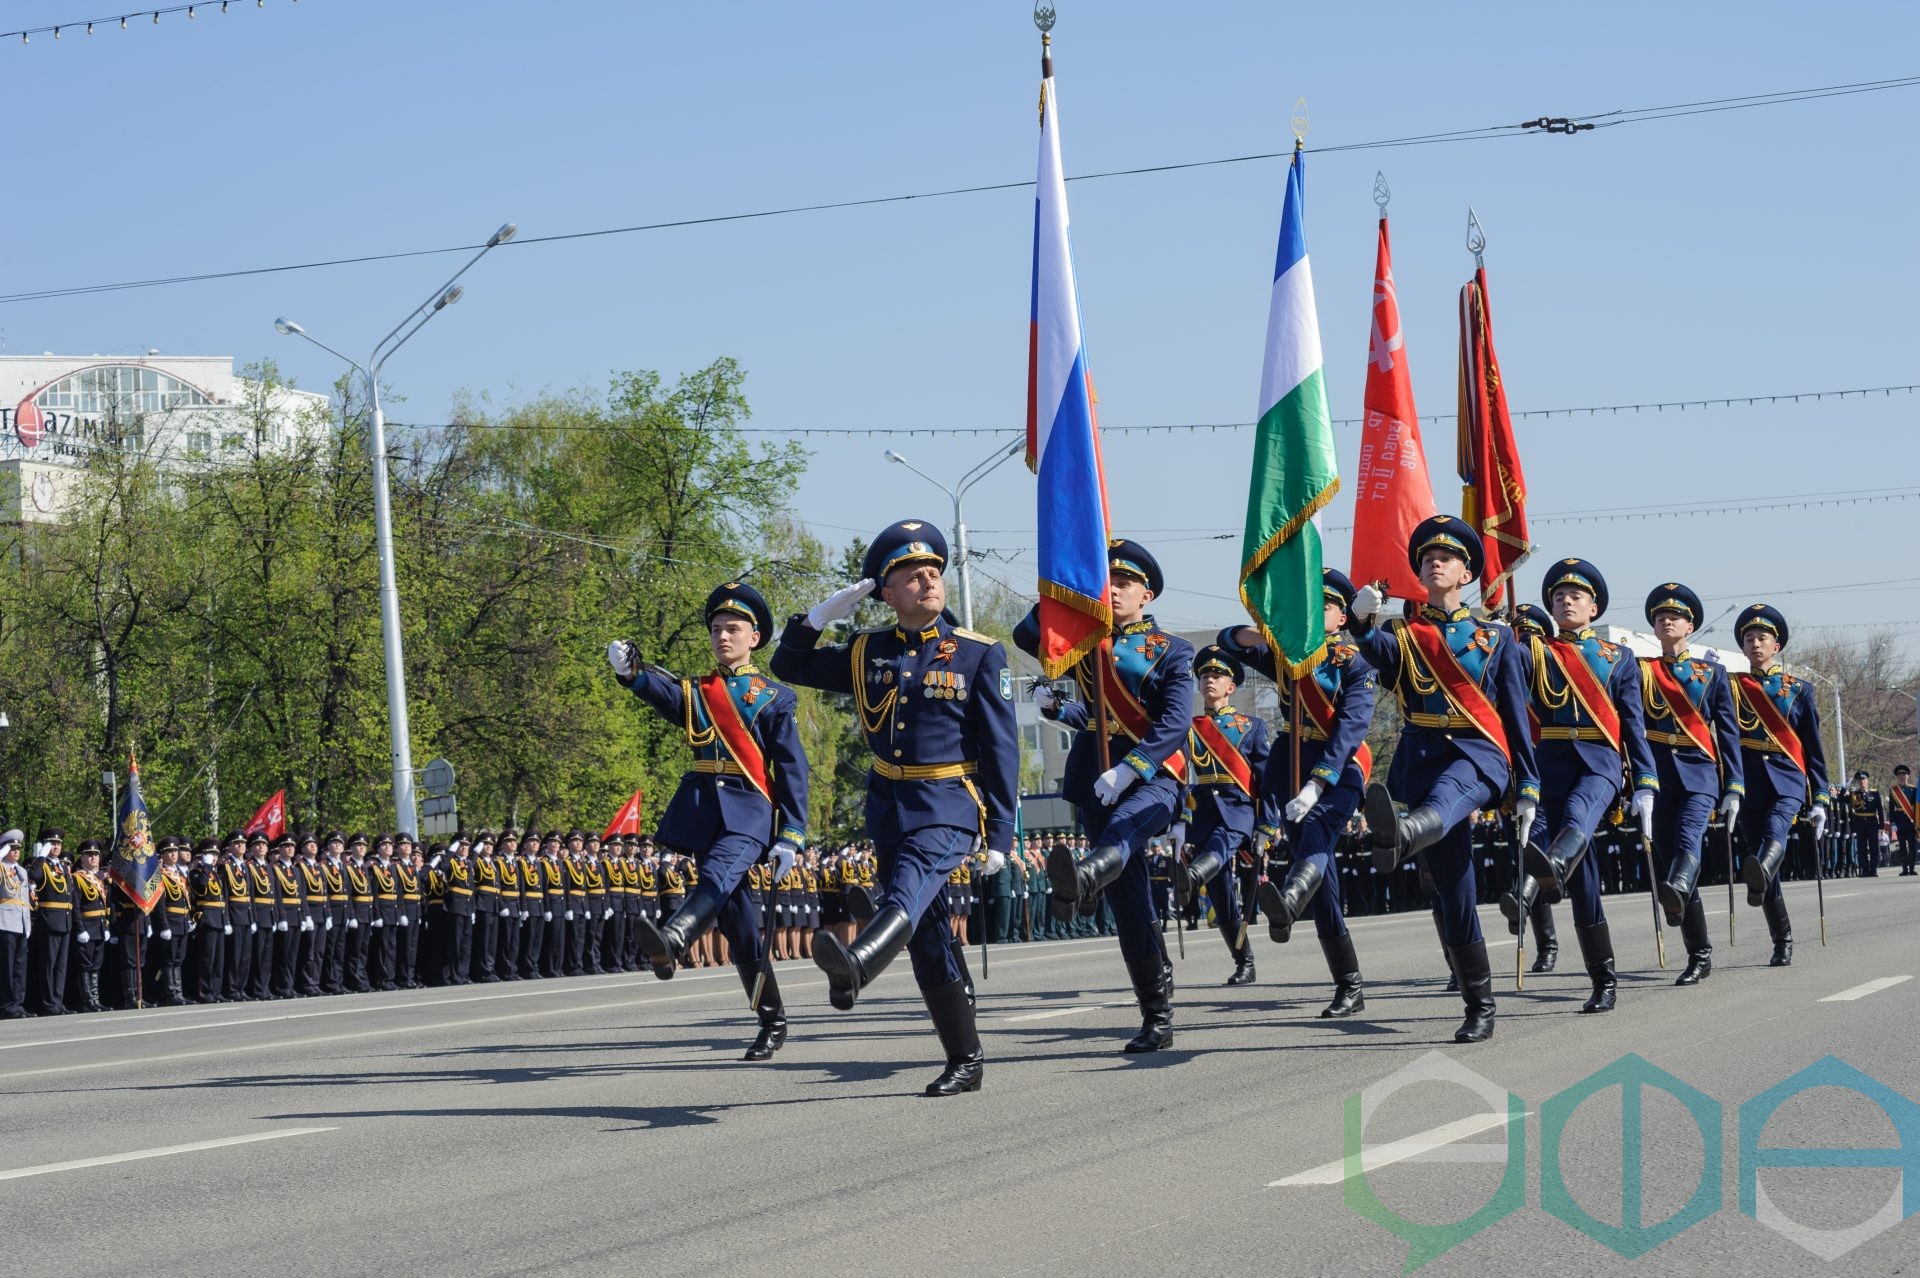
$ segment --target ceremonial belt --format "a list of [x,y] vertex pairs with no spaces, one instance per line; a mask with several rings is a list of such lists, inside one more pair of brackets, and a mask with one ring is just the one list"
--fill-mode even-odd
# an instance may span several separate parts
[[[1499,713],[1484,691],[1467,673],[1436,624],[1415,622],[1399,628],[1403,646],[1403,658],[1413,658],[1415,650],[1439,685],[1452,708],[1465,721],[1458,726],[1471,727],[1497,748],[1510,766],[1511,755]],[[1420,726],[1457,726],[1450,721],[1442,725],[1424,724]]]
[[1768,739],[1767,744],[1747,743],[1751,748],[1783,753],[1790,757],[1804,774],[1808,772],[1804,747],[1797,734],[1783,716],[1762,685],[1750,674],[1734,675],[1734,688],[1753,711],[1758,722]]
[[1239,778],[1230,773],[1221,772],[1217,773],[1194,773],[1188,779],[1191,784],[1229,784],[1237,786],[1241,784]]
[[56,901],[44,901],[39,903],[37,908],[44,909],[70,909],[72,905],[68,902]]
[[977,773],[977,763],[973,761],[950,763],[900,765],[876,759],[871,764],[872,772],[890,781],[921,781],[944,780],[969,777]]
[[1225,773],[1191,778],[1194,782],[1218,784],[1229,781],[1250,797],[1254,791],[1254,782],[1251,768],[1236,746],[1230,741],[1212,716],[1208,714],[1194,718],[1193,734],[1198,737],[1208,752],[1223,766]]
[[688,769],[689,773],[723,775],[744,777],[748,775],[745,769],[738,763],[731,760],[702,760],[693,760]]
[[[758,742],[749,729],[730,690],[726,677],[716,673],[701,678],[698,685],[701,700],[721,742],[742,768],[742,773],[769,802],[773,802],[771,770]],[[683,685],[683,695],[691,695],[691,680]]]
[[1602,728],[1558,725],[1543,725],[1538,731],[1538,739],[1542,741],[1591,741],[1611,745],[1615,744]]
[[391,901],[397,899],[394,893],[379,893],[375,895],[375,900],[384,900]]
[[455,894],[462,895],[473,895],[473,889],[449,886],[448,890]]
[[87,918],[106,917],[110,911],[105,908],[94,910],[83,910],[80,916]]
[[[1699,746],[1697,742],[1689,735],[1683,732],[1670,733],[1649,729],[1646,734],[1648,741],[1679,749]],[[1713,752],[1708,750],[1709,757],[1713,757]]]
[[1648,737],[1676,748],[1692,745],[1717,762],[1717,753],[1711,731],[1704,717],[1675,678],[1663,659],[1652,659],[1646,663],[1652,681],[1657,687],[1681,733],[1671,734],[1649,732]]
[[[1566,680],[1570,690],[1603,735],[1603,739],[1617,751],[1621,750],[1621,724],[1618,710],[1613,704],[1609,691],[1598,679],[1582,652],[1572,641],[1556,640],[1541,645]],[[1542,726],[1542,739],[1569,739],[1553,735],[1552,726]]]
[[[1337,709],[1310,672],[1305,677],[1293,679],[1295,694],[1307,712],[1309,720],[1318,733],[1317,739],[1330,740]],[[1370,746],[1363,740],[1354,751],[1353,759],[1361,771],[1363,782],[1370,778],[1372,759]],[[1310,739],[1316,739],[1310,734],[1304,734]]]
[[165,913],[173,915],[186,915],[190,912],[188,908],[184,906],[177,907],[170,905],[165,908]]
[[0,907],[13,906],[26,907],[30,904],[26,898],[5,898],[0,900]]
[[1895,803],[1901,815],[1905,816],[1909,823],[1915,823],[1916,815],[1915,801],[1912,797],[1904,793],[1899,786],[1895,786],[1893,792]]
[[1407,721],[1419,727],[1439,729],[1466,729],[1477,728],[1475,721],[1463,714],[1433,714],[1421,712],[1410,712],[1405,715]]

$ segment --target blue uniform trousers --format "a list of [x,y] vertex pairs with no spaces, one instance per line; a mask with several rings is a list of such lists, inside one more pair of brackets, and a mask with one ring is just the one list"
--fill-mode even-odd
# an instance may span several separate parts
[[[1127,853],[1120,876],[1104,890],[1104,897],[1113,916],[1122,954],[1131,964],[1164,954],[1157,926],[1145,849],[1150,840],[1166,831],[1172,823],[1177,801],[1176,789],[1170,779],[1159,778],[1134,785],[1112,809],[1094,804],[1080,810],[1093,847],[1119,844]],[[1230,881],[1222,897],[1230,901],[1233,895],[1230,883],[1231,863],[1213,882]]]
[[1314,862],[1321,870],[1322,884],[1311,900],[1316,934],[1320,939],[1335,939],[1347,933],[1342,906],[1340,872],[1335,855],[1340,837],[1362,800],[1363,790],[1357,785],[1340,784],[1327,791],[1302,822],[1286,825],[1294,864]]
[[1231,946],[1237,943],[1242,914],[1238,893],[1235,889],[1236,869],[1236,855],[1245,844],[1245,838],[1237,831],[1222,825],[1215,825],[1210,828],[1190,831],[1199,847],[1198,856],[1213,854],[1221,857],[1223,869],[1206,885],[1206,894],[1214,913],[1216,926]]
[[[1776,790],[1770,772],[1764,767],[1748,768],[1747,789],[1740,811],[1740,824],[1743,845],[1741,856],[1757,856],[1767,842],[1776,840],[1787,846],[1793,821],[1806,801],[1803,792],[1783,794]],[[1780,877],[1777,873],[1769,883],[1764,899],[1769,902],[1781,897]]]
[[764,840],[753,835],[722,833],[704,854],[698,856],[701,892],[710,889],[719,894],[723,903],[714,925],[728,941],[735,968],[747,976],[757,975],[760,969],[761,933],[759,909],[750,896],[745,880],[747,870],[761,859],[767,846]]
[[1439,812],[1445,833],[1422,853],[1436,892],[1436,911],[1444,944],[1455,948],[1482,940],[1477,910],[1470,818],[1474,812],[1491,805],[1497,797],[1472,760],[1455,756],[1436,772],[1428,772],[1428,760],[1415,760],[1403,769],[1395,768],[1397,783],[1404,785],[1410,807],[1432,806]]
[[1550,743],[1539,750],[1542,793],[1540,819],[1545,828],[1547,846],[1563,829],[1577,829],[1589,838],[1589,845],[1569,883],[1561,885],[1561,891],[1571,900],[1576,927],[1589,927],[1606,921],[1601,899],[1601,872],[1598,849],[1591,845],[1591,837],[1622,788],[1620,778],[1594,773],[1572,747]]
[[916,981],[922,991],[935,989],[962,978],[963,973],[952,949],[953,936],[946,890],[948,877],[972,851],[978,830],[946,826],[928,826],[911,832],[900,843],[875,845],[882,908],[897,907],[905,911],[914,925],[907,947]]
[[[1683,869],[1695,886],[1690,900],[1700,899],[1697,882],[1705,837],[1716,802],[1716,795],[1684,789],[1676,772],[1668,765],[1659,768],[1660,788],[1655,798],[1653,847],[1662,877],[1670,880],[1677,869]],[[1656,750],[1656,759],[1664,761],[1664,755]]]

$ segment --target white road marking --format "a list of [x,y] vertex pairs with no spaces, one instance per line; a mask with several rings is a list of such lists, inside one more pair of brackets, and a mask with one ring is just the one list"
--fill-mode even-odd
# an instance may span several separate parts
[[1111,1008],[1132,1006],[1132,1003],[1108,1002],[1078,1005],[1071,1007],[1040,1012],[1022,1014],[1002,1018],[1009,1023],[1037,1021]]
[[1854,1001],[1913,979],[1910,973],[1876,979],[1822,998],[1820,1002],[1831,1002]]
[[195,1142],[191,1143],[1,1171],[0,1181],[102,1166],[259,1142],[336,1131],[337,1127],[306,1127],[283,1129],[261,1133]]
[[[1465,1162],[1503,1162],[1509,1157],[1505,1145],[1478,1144],[1455,1148],[1442,1148],[1481,1132],[1508,1125],[1509,1114],[1482,1113],[1458,1120],[1407,1138],[1362,1149],[1360,1162],[1365,1172],[1417,1158],[1427,1161]],[[1340,1185],[1348,1176],[1346,1160],[1342,1159],[1269,1183],[1267,1188]]]

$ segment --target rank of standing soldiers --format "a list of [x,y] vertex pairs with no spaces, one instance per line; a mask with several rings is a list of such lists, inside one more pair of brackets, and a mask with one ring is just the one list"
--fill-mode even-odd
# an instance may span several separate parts
[[[767,1060],[785,1044],[789,1023],[768,960],[807,957],[827,974],[831,1006],[845,1012],[905,949],[945,1060],[927,1095],[976,1092],[985,1078],[965,920],[1010,859],[1024,935],[1063,935],[1097,911],[1110,920],[1142,1017],[1127,1053],[1162,1051],[1174,1042],[1174,967],[1165,948],[1161,883],[1185,906],[1204,890],[1241,985],[1256,979],[1248,923],[1256,903],[1278,945],[1310,914],[1334,993],[1322,1017],[1351,1018],[1366,1009],[1361,960],[1347,926],[1335,846],[1349,829],[1363,829],[1377,873],[1417,864],[1463,1015],[1454,1042],[1490,1039],[1498,1006],[1478,911],[1491,809],[1509,813],[1520,855],[1499,904],[1512,933],[1533,926],[1545,972],[1557,961],[1552,905],[1570,899],[1592,1015],[1614,1009],[1619,993],[1596,838],[1618,825],[1641,841],[1660,908],[1687,950],[1676,985],[1697,986],[1713,969],[1699,885],[1711,829],[1769,927],[1772,967],[1792,963],[1794,934],[1779,882],[1790,839],[1802,828],[1820,848],[1832,802],[1811,687],[1782,668],[1788,619],[1764,602],[1745,608],[1734,628],[1751,670],[1733,673],[1688,651],[1702,603],[1678,581],[1655,586],[1642,608],[1662,653],[1642,659],[1594,632],[1610,594],[1595,564],[1567,558],[1545,573],[1540,600],[1506,620],[1475,614],[1460,597],[1483,573],[1481,541],[1463,520],[1438,515],[1414,530],[1407,557],[1427,596],[1387,618],[1380,589],[1324,573],[1325,654],[1310,673],[1294,678],[1252,627],[1229,625],[1201,652],[1152,619],[1165,576],[1148,548],[1125,538],[1110,543],[1113,631],[1110,660],[1088,655],[1071,670],[1077,697],[1043,681],[1033,692],[1041,713],[1074,732],[1064,786],[1086,835],[1040,853],[1014,841],[1017,765],[1013,680],[1000,642],[959,626],[945,605],[946,538],[928,521],[898,521],[873,538],[859,579],[785,622],[766,673],[754,657],[777,637],[769,604],[746,582],[718,585],[705,604],[714,668],[687,678],[649,664],[631,641],[607,645],[617,682],[683,731],[692,757],[653,840],[482,832],[424,852],[402,836],[162,841],[164,898],[148,919],[104,889],[91,842],[66,865],[59,831],[43,831],[23,875],[18,830],[0,838],[0,956],[14,1015],[25,992],[39,1011],[117,1001],[256,998],[650,969],[663,980],[687,964],[732,963],[757,1023],[745,1060]],[[850,695],[869,750],[865,848],[827,858],[805,851],[808,776],[789,684]],[[1386,775],[1377,776],[1365,741],[1379,694],[1396,698],[1403,726]],[[1277,683],[1280,713],[1271,728],[1230,704],[1249,666]],[[1914,800],[1904,766],[1894,785],[1893,842],[1911,872]],[[894,623],[825,640],[872,594],[894,613]],[[1861,824],[1882,815],[1861,776],[1847,814]],[[1248,902],[1253,858],[1285,866]],[[1038,631],[1030,614],[1014,641],[1031,653]],[[24,907],[41,926],[9,927]]]

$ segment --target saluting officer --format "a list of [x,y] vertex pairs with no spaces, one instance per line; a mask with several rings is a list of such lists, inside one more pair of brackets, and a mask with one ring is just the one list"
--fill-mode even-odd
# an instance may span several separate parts
[[1733,679],[1736,720],[1740,732],[1743,773],[1748,793],[1741,809],[1740,827],[1745,845],[1741,872],[1748,889],[1748,904],[1762,907],[1774,946],[1769,966],[1790,966],[1793,950],[1791,923],[1777,877],[1795,816],[1810,802],[1809,825],[1816,849],[1829,821],[1828,781],[1813,685],[1786,673],[1778,658],[1790,637],[1786,617],[1768,604],[1751,604],[1738,615],[1734,630],[1752,670]]
[[1907,764],[1899,764],[1894,769],[1894,782],[1890,810],[1894,847],[1889,851],[1899,854],[1901,861],[1901,876],[1915,875],[1916,829],[1917,805],[1920,799],[1911,780],[1911,770]]
[[1729,674],[1720,665],[1693,657],[1687,643],[1704,614],[1699,596],[1685,585],[1671,581],[1653,589],[1643,611],[1663,649],[1659,657],[1640,658],[1647,736],[1660,781],[1654,814],[1653,850],[1664,867],[1656,890],[1668,924],[1680,927],[1689,960],[1674,984],[1695,985],[1712,971],[1712,945],[1698,884],[1704,839],[1716,809],[1730,831],[1736,823],[1745,791],[1739,735]]
[[1437,894],[1440,927],[1467,1011],[1454,1042],[1481,1042],[1492,1036],[1496,1011],[1488,956],[1477,913],[1470,823],[1473,814],[1514,792],[1520,842],[1525,843],[1537,811],[1540,788],[1527,712],[1526,669],[1512,630],[1477,621],[1460,602],[1465,586],[1480,579],[1484,564],[1482,543],[1471,527],[1457,517],[1435,516],[1418,524],[1409,542],[1409,559],[1428,595],[1411,619],[1374,626],[1384,596],[1371,584],[1357,590],[1351,612],[1359,652],[1398,695],[1403,724],[1391,771],[1410,805],[1402,816],[1385,784],[1371,781],[1364,800],[1376,871],[1387,874],[1422,851]]
[[[866,785],[865,820],[880,861],[878,908],[849,945],[825,930],[814,938],[813,960],[828,975],[830,1002],[846,1011],[904,947],[945,1053],[947,1067],[925,1090],[940,1097],[980,1090],[985,1066],[966,976],[953,947],[944,892],[947,875],[984,845],[988,874],[998,871],[1012,845],[1018,775],[1018,745],[1011,674],[1000,643],[954,624],[945,614],[946,541],[938,527],[913,519],[888,526],[871,541],[862,565],[863,577],[788,622],[772,660],[774,675],[790,683],[853,696],[861,731],[874,755]],[[852,616],[860,601],[874,591],[896,614],[895,625],[857,633],[846,646],[819,647],[823,629]]]
[[1344,1018],[1364,1009],[1363,977],[1344,916],[1336,855],[1342,834],[1361,803],[1371,768],[1371,754],[1364,741],[1371,724],[1376,692],[1376,674],[1355,646],[1339,641],[1355,591],[1345,573],[1323,568],[1323,623],[1327,648],[1305,678],[1280,668],[1272,649],[1254,627],[1230,627],[1220,633],[1220,644],[1274,681],[1280,693],[1280,723],[1298,726],[1299,789],[1295,792],[1294,747],[1290,734],[1270,751],[1259,783],[1265,807],[1263,841],[1269,848],[1279,834],[1277,817],[1284,821],[1292,856],[1282,885],[1267,881],[1258,892],[1273,941],[1287,943],[1294,923],[1312,909],[1316,933],[1336,989],[1332,1001],[1321,1013],[1322,1018]]
[[[1164,577],[1158,561],[1138,542],[1119,538],[1108,543],[1113,625],[1110,659],[1095,653],[1072,667],[1081,701],[1057,703],[1036,684],[1042,714],[1077,730],[1066,764],[1064,795],[1077,806],[1093,847],[1081,861],[1056,845],[1046,863],[1056,918],[1070,918],[1103,892],[1116,924],[1122,953],[1141,1012],[1143,1028],[1123,1048],[1131,1054],[1171,1047],[1173,974],[1155,918],[1146,852],[1149,840],[1166,832],[1174,819],[1187,762],[1184,752],[1193,726],[1194,650],[1186,640],[1162,630],[1146,609],[1164,590]],[[1015,643],[1030,654],[1038,654],[1040,637],[1036,609],[1015,629]],[[1104,682],[1105,725],[1092,722],[1098,683]],[[1110,766],[1101,771],[1101,740]]]
[[1595,831],[1621,794],[1623,759],[1634,786],[1629,808],[1642,838],[1651,838],[1659,779],[1647,742],[1639,663],[1630,650],[1600,638],[1591,627],[1609,604],[1608,586],[1598,568],[1583,559],[1568,558],[1555,565],[1543,579],[1542,594],[1559,631],[1553,640],[1531,639],[1531,710],[1539,726],[1538,759],[1548,844],[1525,849],[1526,875],[1500,902],[1511,932],[1518,935],[1546,881],[1556,885],[1572,899],[1576,933],[1593,992],[1579,1010],[1598,1014],[1614,1009],[1617,993],[1615,958],[1601,897],[1601,864],[1593,852]]
[[701,859],[698,881],[664,925],[637,921],[639,951],[659,979],[670,979],[695,940],[717,925],[729,942],[733,963],[759,1018],[759,1032],[744,1059],[767,1060],[785,1043],[787,1024],[777,990],[761,990],[761,918],[752,906],[745,876],[765,856],[779,876],[790,872],[805,840],[809,770],[796,723],[797,699],[791,689],[766,677],[753,665],[753,655],[770,641],[774,625],[767,603],[751,585],[729,581],[710,592],[703,611],[716,668],[697,679],[678,679],[641,661],[636,647],[622,640],[608,646],[616,679],[665,719],[681,726],[693,755],[657,830],[661,844]]

